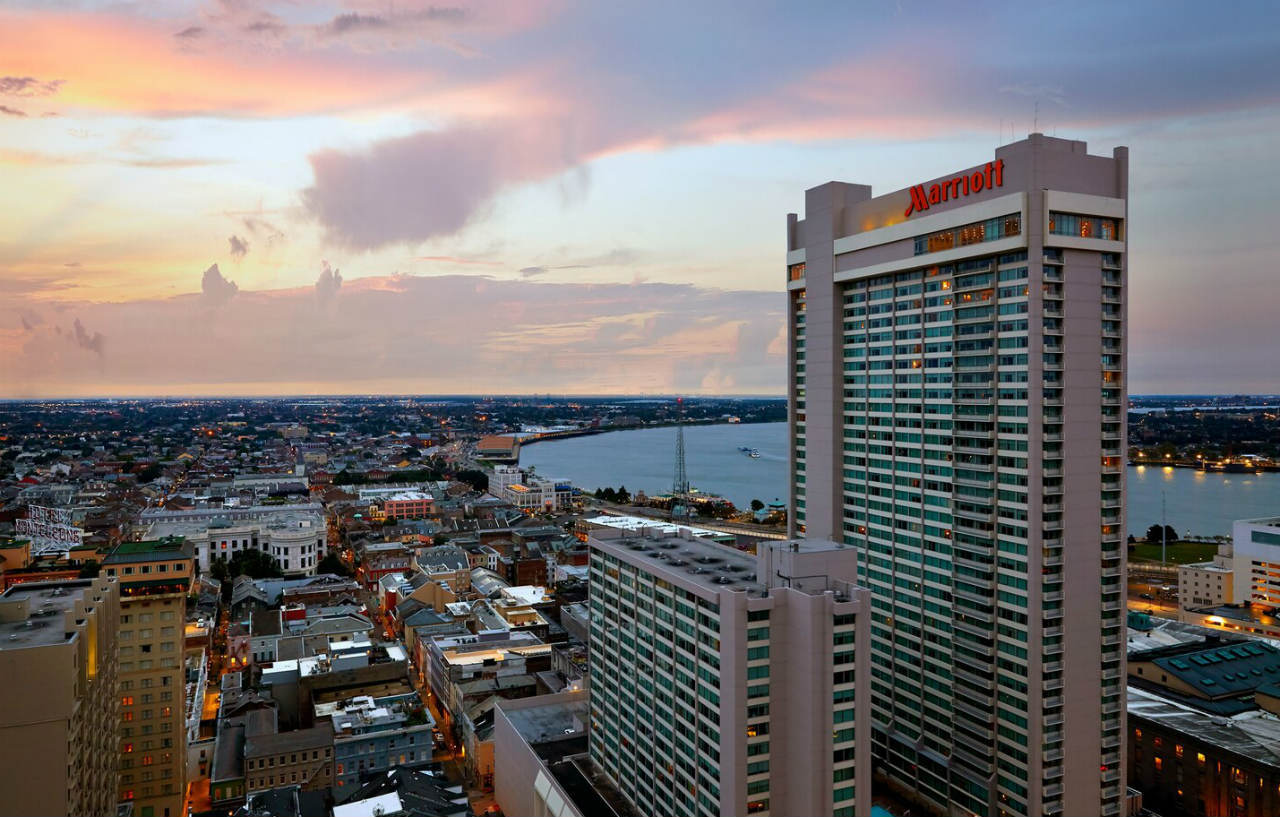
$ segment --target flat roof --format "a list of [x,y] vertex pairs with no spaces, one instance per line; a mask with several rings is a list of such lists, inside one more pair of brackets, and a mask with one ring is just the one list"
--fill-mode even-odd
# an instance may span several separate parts
[[124,542],[117,546],[103,561],[104,565],[152,561],[165,561],[185,558],[189,559],[194,558],[194,548],[181,536],[166,536],[160,538],[135,542]]
[[68,640],[65,624],[65,614],[72,610],[91,588],[93,581],[87,579],[52,583],[31,582],[14,585],[1,597],[6,601],[28,600],[28,617],[22,620],[0,623],[0,650],[10,650],[55,645]]
[[1230,717],[1209,716],[1189,706],[1183,705],[1142,688],[1128,686],[1127,715],[1152,722],[1263,764],[1275,766],[1280,765],[1280,719],[1268,712],[1254,710]]
[[289,751],[316,748],[332,744],[333,738],[332,727],[328,724],[322,724],[306,729],[300,729],[286,732],[247,736],[244,751],[246,757],[275,754]]
[[692,585],[716,592],[723,590],[745,591],[755,595],[763,595],[767,588],[756,576],[757,558],[753,555],[703,539],[665,535],[660,538],[622,536],[614,538],[589,537],[589,545],[638,565],[644,570],[686,586]]
[[531,746],[548,741],[559,741],[574,737],[583,737],[586,733],[586,725],[589,721],[589,707],[587,698],[583,696],[575,700],[555,702],[532,706],[507,708],[504,701],[497,702],[508,720],[516,730]]
[[644,517],[624,515],[604,515],[583,519],[584,522],[600,526],[630,531],[638,531],[642,529],[655,529],[665,534],[674,534],[683,529],[690,531],[695,537],[732,537],[733,534],[687,525],[680,525]]

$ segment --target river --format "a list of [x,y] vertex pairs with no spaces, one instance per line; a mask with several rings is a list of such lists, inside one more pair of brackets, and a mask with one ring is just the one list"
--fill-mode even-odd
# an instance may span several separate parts
[[[1162,493],[1169,523],[1181,534],[1207,535],[1230,534],[1232,520],[1280,515],[1280,472],[1253,474],[1202,473],[1194,470],[1142,466],[1128,469],[1128,515],[1130,531],[1141,538],[1150,525],[1161,521]],[[675,428],[669,427],[615,432],[537,443],[521,449],[521,466],[534,466],[542,476],[567,479],[584,490],[623,485],[631,492],[661,493],[670,491],[674,475]],[[693,488],[725,496],[740,508],[747,508],[753,498],[768,503],[787,496],[787,423],[758,424],[690,426],[685,428],[687,473]],[[754,460],[738,450],[742,446],[758,449],[761,455]]]

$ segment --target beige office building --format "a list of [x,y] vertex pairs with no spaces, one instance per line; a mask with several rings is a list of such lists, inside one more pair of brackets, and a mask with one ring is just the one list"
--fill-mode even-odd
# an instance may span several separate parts
[[858,584],[869,589],[872,734],[877,769],[932,811],[960,815],[1117,815],[1125,792],[1123,758],[1125,604],[1124,485],[1128,156],[1125,147],[1106,157],[1088,154],[1085,143],[1036,135],[999,148],[991,161],[877,197],[866,185],[831,182],[806,191],[804,219],[788,216],[786,239],[789,307],[792,513],[797,532],[853,546],[859,555]]
[[756,556],[693,536],[689,531],[652,528],[633,531],[599,529],[590,532],[590,757],[594,768],[602,772],[640,814],[662,817],[730,817],[738,815],[866,815],[870,812],[868,611],[866,591],[855,587],[856,550],[845,545],[807,540],[761,542]]
[[0,679],[4,679],[4,693],[0,695],[0,815],[110,815],[117,811],[119,708],[115,658],[119,604],[119,585],[115,580],[101,578],[16,585],[0,596]]
[[103,562],[103,572],[121,583],[121,605],[119,643],[119,698],[121,723],[117,750],[120,758],[119,800],[132,802],[136,817],[179,817],[185,813],[186,775],[186,714],[184,659],[186,603],[193,579],[194,553],[192,546],[177,537],[119,545]]

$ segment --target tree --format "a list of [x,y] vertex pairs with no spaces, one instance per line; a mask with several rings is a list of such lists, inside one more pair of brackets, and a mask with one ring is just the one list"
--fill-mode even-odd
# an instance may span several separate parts
[[101,566],[99,562],[91,559],[83,563],[80,568],[79,573],[79,578],[97,578],[100,572]]
[[211,562],[210,571],[211,577],[221,582],[228,591],[232,582],[237,576],[246,575],[252,578],[276,578],[283,577],[283,572],[276,560],[267,553],[251,548],[236,552],[229,561],[224,557],[218,556]]
[[225,582],[230,578],[228,565],[226,557],[221,556],[216,556],[212,561],[210,567],[210,577],[221,583]]
[[626,504],[630,502],[630,495],[624,485],[620,485],[616,494],[616,501],[620,504]]
[[610,502],[617,502],[617,495],[615,490],[611,487],[606,487],[600,490],[600,496],[603,501]]
[[467,484],[474,490],[482,492],[488,490],[488,476],[485,472],[474,469],[469,469],[458,472],[455,476],[456,480]]
[[757,512],[764,509],[765,505],[761,500],[757,499],[752,499],[750,503],[750,507],[753,512]]
[[1163,529],[1161,525],[1157,524],[1153,524],[1149,528],[1146,534],[1146,541],[1151,544],[1157,545],[1161,544],[1163,536]]
[[161,466],[157,463],[151,463],[138,471],[136,475],[139,484],[150,483],[160,476],[162,472]]
[[432,538],[432,546],[441,546],[447,544],[448,540],[448,537],[440,533],[436,533]]
[[1164,530],[1168,542],[1171,543],[1178,541],[1178,536],[1176,531],[1171,525],[1165,525]]
[[322,574],[330,574],[348,577],[351,575],[351,571],[345,563],[336,552],[328,552],[317,565],[317,573]]

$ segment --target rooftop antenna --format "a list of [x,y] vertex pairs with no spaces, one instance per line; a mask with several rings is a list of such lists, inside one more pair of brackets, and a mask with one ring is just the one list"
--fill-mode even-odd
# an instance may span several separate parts
[[1038,132],[1038,109],[1039,103],[1037,99],[1034,104],[1033,130],[1032,131],[1033,133]]
[[678,417],[677,415],[675,469],[672,490],[671,518],[673,522],[680,521],[688,521],[690,517],[690,510],[688,501],[689,485],[686,469],[685,448],[683,429],[684,411],[682,398],[677,398]]

